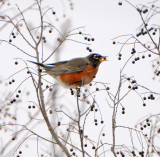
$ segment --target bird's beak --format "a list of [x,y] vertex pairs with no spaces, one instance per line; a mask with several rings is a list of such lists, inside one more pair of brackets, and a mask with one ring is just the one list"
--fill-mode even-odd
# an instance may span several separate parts
[[99,58],[100,63],[101,62],[106,61],[108,61],[107,58],[107,56],[103,56]]

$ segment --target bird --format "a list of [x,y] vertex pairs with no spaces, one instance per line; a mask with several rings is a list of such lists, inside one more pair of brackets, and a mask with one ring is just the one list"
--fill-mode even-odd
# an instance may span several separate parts
[[70,60],[65,61],[61,61],[54,63],[47,64],[39,63],[33,61],[29,61],[39,66],[43,69],[45,73],[51,76],[57,80],[64,85],[68,87],[73,88],[81,87],[90,83],[95,77],[98,71],[99,65],[104,61],[108,61],[107,58],[107,56],[103,56],[99,54],[95,53],[93,53],[85,57],[78,58],[74,58]]

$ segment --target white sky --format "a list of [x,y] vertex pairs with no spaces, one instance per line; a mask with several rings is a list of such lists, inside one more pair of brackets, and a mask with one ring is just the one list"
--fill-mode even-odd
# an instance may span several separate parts
[[[60,23],[55,21],[55,27],[61,30],[61,26],[68,18],[71,22],[71,29],[83,26],[85,26],[85,29],[81,29],[82,32],[88,33],[96,39],[91,47],[95,53],[98,53],[108,56],[109,62],[106,62],[101,65],[95,81],[99,81],[108,83],[113,93],[116,91],[119,79],[120,70],[129,56],[132,47],[128,47],[124,49],[123,54],[122,61],[117,60],[117,55],[120,49],[120,46],[112,44],[113,40],[112,39],[120,35],[129,34],[135,34],[137,33],[136,29],[140,26],[141,22],[137,12],[129,5],[123,2],[122,6],[118,6],[118,1],[108,0],[80,0],[74,2],[74,10],[72,11],[68,7],[69,2],[66,1],[49,0],[45,3],[56,10],[56,16],[60,19]],[[144,109],[142,103],[136,94],[131,94],[123,103],[126,109],[126,114],[122,115],[120,110],[117,118],[118,124],[133,127],[139,119],[151,114],[158,113],[158,98],[153,102],[149,101]],[[143,61],[138,62],[133,66],[130,61],[125,71],[128,77],[134,76],[137,82],[157,92],[160,88],[158,80],[152,81],[153,73],[151,64],[152,58],[148,58]],[[31,60],[31,58],[25,56],[21,53],[6,44],[2,44],[0,47],[0,72],[1,70],[0,78],[5,79],[7,78],[16,71],[25,66],[21,61],[19,65],[15,66],[14,63],[15,62],[14,58],[21,58],[25,60]],[[86,50],[86,46],[81,44],[74,43],[69,41],[65,45],[62,50],[59,60],[67,60],[76,57],[81,57],[86,56],[89,54]],[[107,139],[110,144],[111,140],[111,123],[112,109],[107,106],[105,93],[100,92],[96,95],[96,99],[100,105],[105,123],[105,130],[107,135]],[[67,89],[61,88],[64,98],[59,100],[58,104],[70,105],[74,105],[75,101]],[[127,143],[128,138],[124,139],[127,136],[124,130],[119,133],[117,131],[117,141],[119,144],[123,144]],[[86,126],[86,130],[93,136],[100,131],[101,127],[95,129],[94,124]],[[18,1],[13,1],[13,7],[16,2],[22,11],[32,0],[26,2],[17,0]],[[27,14],[27,19],[31,24],[38,20],[32,18],[33,10],[32,13]],[[24,150],[23,156],[29,156],[30,153],[36,155],[37,152]],[[31,85],[28,81],[23,87],[25,91],[30,90]],[[27,77],[22,72],[16,79],[17,83],[21,79]],[[18,41],[13,41],[18,44],[28,51],[29,49],[25,47],[21,41],[17,39]],[[8,28],[2,33],[0,33],[2,39],[8,32]],[[147,2],[144,0],[138,0],[133,2],[136,4]],[[35,92],[31,90],[31,100]],[[12,87],[8,89],[14,91],[15,87]],[[66,13],[66,18],[62,18],[64,13]],[[99,85],[91,88],[92,91]],[[52,62],[53,57],[47,62]],[[91,121],[93,121],[93,116],[91,116]],[[23,123],[23,118],[19,122]],[[74,112],[74,106],[71,112]],[[54,16],[52,20],[56,20]],[[35,66],[31,65],[34,69]],[[39,127],[43,129],[43,126]],[[55,47],[53,42],[53,47]],[[53,81],[50,77],[49,79]],[[10,14],[12,14],[11,10]]]

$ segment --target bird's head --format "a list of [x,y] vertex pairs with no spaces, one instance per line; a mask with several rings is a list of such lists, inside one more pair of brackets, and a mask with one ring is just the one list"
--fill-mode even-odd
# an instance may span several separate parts
[[99,54],[93,53],[94,54],[90,54],[88,57],[89,60],[92,66],[93,64],[94,68],[98,67],[103,61],[107,61],[107,56],[103,56]]

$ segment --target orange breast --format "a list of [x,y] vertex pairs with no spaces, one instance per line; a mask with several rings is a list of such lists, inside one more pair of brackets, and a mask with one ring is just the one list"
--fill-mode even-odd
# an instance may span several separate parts
[[93,68],[93,67],[89,65],[85,70],[79,73],[65,74],[60,76],[60,80],[64,83],[75,87],[82,86],[88,84],[92,81],[98,70],[98,68]]

